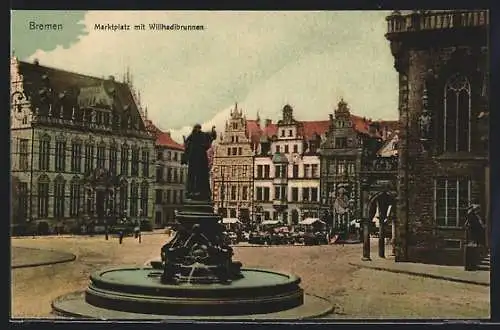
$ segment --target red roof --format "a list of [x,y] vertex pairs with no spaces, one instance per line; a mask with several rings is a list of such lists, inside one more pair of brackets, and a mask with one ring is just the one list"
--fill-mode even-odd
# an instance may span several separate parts
[[171,137],[170,132],[164,132],[161,130],[156,126],[155,126],[151,120],[145,120],[145,125],[147,130],[152,134],[156,136],[156,146],[159,146],[171,149],[180,150],[184,150],[184,146],[178,143]]
[[157,135],[156,144],[158,146],[169,148],[169,149],[184,150],[184,146],[180,144],[173,140],[169,132],[163,132]]
[[323,121],[304,121],[300,122],[302,127],[301,126],[301,130],[300,134],[307,139],[311,139],[312,138],[314,134],[322,135],[326,133],[328,130],[330,125],[330,121],[329,120],[325,120]]

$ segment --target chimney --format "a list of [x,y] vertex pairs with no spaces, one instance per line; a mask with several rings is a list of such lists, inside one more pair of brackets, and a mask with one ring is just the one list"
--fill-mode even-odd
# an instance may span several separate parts
[[270,119],[266,119],[265,122],[265,127],[267,127],[272,124],[272,120]]
[[36,64],[38,67],[39,63],[39,61],[36,57],[33,62],[35,66]]
[[111,75],[107,78],[111,81],[115,81],[115,77],[112,75]]

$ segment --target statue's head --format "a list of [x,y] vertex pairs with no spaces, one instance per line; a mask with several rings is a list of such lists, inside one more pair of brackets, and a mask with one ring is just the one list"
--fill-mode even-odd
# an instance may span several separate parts
[[200,132],[201,130],[201,125],[199,124],[195,124],[197,125],[194,125],[193,129],[193,133],[196,132]]

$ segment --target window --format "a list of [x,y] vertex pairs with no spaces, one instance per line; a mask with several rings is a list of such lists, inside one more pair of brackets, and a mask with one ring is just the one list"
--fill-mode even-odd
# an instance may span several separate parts
[[308,201],[310,200],[309,189],[311,188],[303,188],[302,191],[302,200],[304,201]]
[[133,182],[131,183],[130,200],[130,216],[137,217],[138,215],[138,206],[139,188],[137,184],[138,183]]
[[312,164],[311,167],[312,177],[314,178],[318,178],[319,176],[319,168],[318,164]]
[[149,151],[147,150],[143,150],[142,153],[142,176],[146,178],[150,177],[149,176]]
[[242,167],[242,171],[241,175],[244,177],[246,177],[248,174],[248,165],[243,165]]
[[19,221],[23,221],[27,219],[28,212],[27,214],[28,206],[28,184],[25,182],[19,182],[18,185],[18,205],[17,214]]
[[295,164],[293,166],[292,173],[292,177],[294,178],[298,178],[299,176],[299,165]]
[[275,186],[275,200],[286,201],[287,199],[287,187],[285,186]]
[[161,161],[162,159],[163,161],[163,151],[158,151],[157,154],[157,160]]
[[173,199],[172,197],[172,202],[173,204],[177,204],[177,192],[176,190],[172,190],[172,195]]
[[264,165],[264,178],[269,178],[270,176],[270,165]]
[[444,123],[443,127],[444,141],[444,151],[449,152],[470,151],[470,144],[471,136],[470,132],[471,110],[471,91],[470,84],[467,78],[459,73],[449,78],[445,86],[444,103]]
[[147,216],[149,214],[148,209],[149,191],[149,187],[147,183],[148,182],[143,182],[142,186],[141,187],[141,207],[142,211],[141,215],[143,216]]
[[231,136],[231,143],[234,143],[235,141],[235,136]]
[[117,152],[118,154],[117,149],[115,146],[111,146],[109,152],[109,170],[112,175],[116,175],[117,173]]
[[232,127],[234,130],[238,129],[238,123],[234,122],[232,123]]
[[79,215],[80,206],[81,194],[81,187],[79,183],[80,182],[74,181],[70,183],[70,217],[74,217]]
[[178,160],[178,153],[177,152],[173,152],[173,160],[176,161]]
[[257,169],[256,178],[259,178],[257,179],[263,178],[263,165],[257,165]]
[[304,164],[304,177],[306,178],[310,178],[311,176],[311,165],[309,164]]
[[123,145],[121,149],[121,175],[128,176],[129,162],[129,148],[127,145]]
[[288,132],[288,136],[291,137],[293,136],[293,130],[290,129]]
[[39,169],[42,171],[47,171],[49,170],[50,162],[50,138],[48,137],[44,137],[40,140],[39,145]]
[[286,167],[285,165],[276,165],[275,168],[275,178],[285,178],[286,176],[286,171],[285,173]]
[[239,141],[239,137],[237,136],[235,136],[235,142],[238,143]]
[[179,181],[180,183],[184,183],[184,172],[182,168],[180,168],[179,171]]
[[76,173],[80,173],[81,171],[82,148],[82,147],[81,143],[77,142],[73,142],[72,145],[71,169],[72,172]]
[[172,168],[168,167],[167,170],[167,182],[170,182],[168,183],[172,182],[173,175],[172,172]]
[[289,153],[289,145],[285,145],[284,148],[284,153],[287,154]]
[[173,171],[173,182],[176,183],[178,182],[178,175],[177,168],[174,168]]
[[434,180],[434,193],[435,215],[436,222],[438,226],[453,227],[461,227],[464,223],[464,219],[467,207],[470,205],[471,195],[471,183],[468,179],[460,178],[440,178]]
[[164,172],[164,167],[162,166],[158,166],[156,169],[156,181],[157,183],[161,183],[163,182]]
[[131,176],[136,177],[140,176],[139,175],[139,150],[137,147],[133,147],[131,153]]
[[233,165],[232,167],[231,165],[231,175],[232,177],[236,177],[237,175],[237,166]]
[[231,186],[230,195],[230,199],[232,200],[236,200],[237,198],[237,187],[235,186]]
[[171,190],[167,189],[166,192],[166,200],[167,204],[170,204],[171,202]]
[[29,153],[28,148],[29,140],[27,139],[20,139],[19,142],[19,169],[22,170],[27,170],[29,166],[28,165],[28,157]]
[[278,144],[276,147],[276,153],[280,153],[280,147]]
[[49,186],[48,177],[45,181],[45,179],[39,180],[38,187],[38,217],[43,218],[44,218],[48,217],[49,197]]
[[232,154],[233,156],[237,155],[237,147],[233,147],[232,150]]
[[155,192],[155,202],[156,204],[160,204],[162,203],[163,193],[162,189],[156,189]]
[[97,148],[97,168],[104,169],[105,167],[105,154],[106,146],[104,145],[99,145]]
[[54,183],[54,209],[53,207],[54,218],[62,218],[64,217],[65,195],[65,182],[62,178],[58,178]]
[[318,201],[318,188],[314,187],[312,188],[311,189],[311,201],[316,202]]
[[230,156],[231,154],[231,148],[227,148],[227,156]]
[[298,195],[298,187],[292,187],[292,201],[297,201],[299,200]]
[[238,147],[238,155],[242,155],[242,147]]
[[240,199],[244,200],[248,200],[248,188],[247,186],[243,186],[242,189],[242,198]]
[[263,191],[264,193],[264,201],[270,201],[270,188],[268,187],[264,187]]
[[85,149],[85,164],[84,171],[87,173],[91,172],[94,168],[94,163],[93,165],[94,157],[94,146],[90,144],[86,144]]
[[298,146],[299,145],[295,144],[293,146],[293,153],[298,153]]
[[172,151],[167,151],[167,160],[171,161],[170,160],[172,159],[171,152]]
[[285,131],[283,128],[281,131],[281,137],[285,137]]
[[350,161],[351,162],[347,162],[347,170],[348,174],[355,174],[355,163]]
[[335,140],[335,148],[347,148],[347,138],[343,137],[336,137]]
[[128,183],[123,181],[119,191],[120,195],[119,199],[120,201],[120,208],[121,214],[125,214],[126,211],[127,213],[128,207]]
[[263,201],[263,188],[261,187],[257,187],[256,190],[256,200],[259,201]]
[[341,175],[343,175],[345,172],[346,168],[346,164],[344,162],[340,162],[336,164],[336,174]]

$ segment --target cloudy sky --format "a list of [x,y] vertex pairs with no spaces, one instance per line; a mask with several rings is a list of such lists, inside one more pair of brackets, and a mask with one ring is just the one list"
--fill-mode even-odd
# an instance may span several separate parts
[[[387,12],[380,11],[304,12],[214,12],[175,12],[99,11],[77,12],[16,12],[12,13],[12,47],[19,59],[31,61],[36,58],[41,64],[92,75],[107,77],[112,74],[120,80],[128,65],[133,75],[133,83],[141,92],[142,103],[148,107],[148,115],[160,128],[171,131],[177,137],[186,133],[189,127],[200,121],[208,130],[213,123],[221,129],[231,107],[237,101],[249,118],[255,118],[258,111],[262,118],[278,119],[284,104],[292,104],[297,120],[325,120],[341,97],[349,103],[354,113],[375,119],[397,119],[397,77],[388,43],[384,37]],[[204,25],[203,31],[150,31],[147,26],[151,23]],[[63,23],[62,32],[29,30],[29,21],[40,23]],[[100,31],[93,28],[97,24],[131,24],[132,31]],[[145,31],[133,31],[133,24],[146,24]]]

